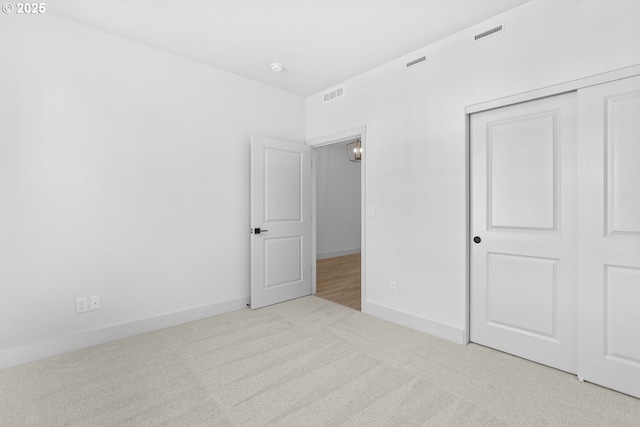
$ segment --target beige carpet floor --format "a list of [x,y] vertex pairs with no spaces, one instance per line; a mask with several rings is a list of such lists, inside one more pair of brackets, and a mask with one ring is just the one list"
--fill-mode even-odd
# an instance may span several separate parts
[[574,376],[477,345],[461,346],[387,322],[312,296],[257,310],[243,310],[70,353],[53,358],[0,371],[0,426],[504,426],[640,426],[640,400],[588,383],[580,384]]

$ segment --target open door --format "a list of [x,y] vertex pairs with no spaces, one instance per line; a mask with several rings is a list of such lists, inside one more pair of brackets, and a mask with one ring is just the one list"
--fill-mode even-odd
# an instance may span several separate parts
[[311,294],[312,231],[311,216],[312,211],[311,176],[311,148],[306,145],[253,136],[251,147],[251,308],[255,309]]

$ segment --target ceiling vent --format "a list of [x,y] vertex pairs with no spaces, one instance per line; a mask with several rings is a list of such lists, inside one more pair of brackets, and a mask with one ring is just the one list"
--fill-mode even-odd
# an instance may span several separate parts
[[413,67],[422,63],[426,61],[426,56],[421,56],[423,57],[418,58],[406,63],[406,67],[407,69]]
[[488,37],[495,35],[504,31],[504,25],[500,25],[495,27],[475,35],[474,38],[474,42],[480,41],[483,40]]
[[342,86],[327,92],[323,93],[323,102],[326,103],[338,98],[344,96],[344,86]]

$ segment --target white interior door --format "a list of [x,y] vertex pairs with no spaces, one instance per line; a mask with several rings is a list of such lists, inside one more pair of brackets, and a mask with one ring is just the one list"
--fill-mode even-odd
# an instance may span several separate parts
[[311,192],[311,148],[306,145],[253,136],[251,146],[251,308],[258,308],[311,294],[312,231],[311,222],[312,203]]
[[576,176],[576,93],[570,93],[478,113],[471,116],[471,234],[471,264],[470,337],[471,341],[570,372],[576,373],[576,215],[577,201]]
[[578,375],[585,379],[635,396],[640,398],[640,77],[634,77],[580,90],[578,94],[579,128],[580,145],[579,154],[581,193],[580,198],[579,241],[579,344]]

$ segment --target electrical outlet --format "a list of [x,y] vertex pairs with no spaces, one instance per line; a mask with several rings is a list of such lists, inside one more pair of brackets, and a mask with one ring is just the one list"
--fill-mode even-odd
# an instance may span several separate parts
[[397,293],[397,283],[394,281],[390,281],[389,286],[389,292],[394,294]]
[[87,312],[88,308],[88,301],[87,297],[76,298],[76,314]]
[[89,310],[93,311],[95,310],[99,310],[101,307],[100,295],[95,295],[97,296],[93,296],[89,297]]

